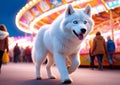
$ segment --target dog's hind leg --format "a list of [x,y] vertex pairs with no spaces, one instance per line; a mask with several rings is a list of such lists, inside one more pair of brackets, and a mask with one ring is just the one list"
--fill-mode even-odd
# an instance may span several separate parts
[[47,59],[48,61],[46,67],[49,79],[55,79],[56,77],[52,74],[51,67],[54,63],[54,60],[52,55],[50,54],[48,54]]
[[71,66],[68,67],[68,71],[70,75],[72,72],[73,72],[79,67],[80,63],[80,58],[79,54],[74,54],[69,57],[71,61]]
[[40,76],[41,71],[40,73],[41,69],[41,67],[40,69],[41,65],[45,59],[47,54],[47,52],[44,48],[44,50],[40,51],[37,50],[36,55],[36,64],[35,62],[36,70],[36,79],[39,80],[41,79],[41,74]]

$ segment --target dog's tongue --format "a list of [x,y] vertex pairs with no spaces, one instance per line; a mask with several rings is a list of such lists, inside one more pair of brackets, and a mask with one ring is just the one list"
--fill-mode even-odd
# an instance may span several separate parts
[[81,41],[83,39],[83,35],[81,34],[79,34],[78,37]]

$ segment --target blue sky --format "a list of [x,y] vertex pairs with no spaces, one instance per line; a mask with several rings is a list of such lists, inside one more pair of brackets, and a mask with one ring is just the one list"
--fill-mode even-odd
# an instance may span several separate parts
[[27,0],[0,0],[0,24],[5,24],[9,33],[10,37],[15,36],[24,36],[24,32],[23,32],[17,28],[16,24],[15,23],[15,19],[16,15],[19,11],[27,2]]

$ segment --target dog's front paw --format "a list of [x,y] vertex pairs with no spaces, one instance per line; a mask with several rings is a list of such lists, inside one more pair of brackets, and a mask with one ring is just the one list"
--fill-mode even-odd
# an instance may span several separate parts
[[67,79],[63,82],[61,83],[63,84],[71,84],[73,82],[69,79]]

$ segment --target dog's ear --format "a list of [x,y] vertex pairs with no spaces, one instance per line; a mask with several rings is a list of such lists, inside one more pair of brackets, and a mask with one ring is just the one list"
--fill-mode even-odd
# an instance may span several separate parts
[[71,4],[69,4],[67,8],[66,7],[65,16],[67,16],[71,15],[75,12]]
[[88,4],[85,9],[84,11],[87,15],[91,17],[92,13],[91,15],[91,6]]

